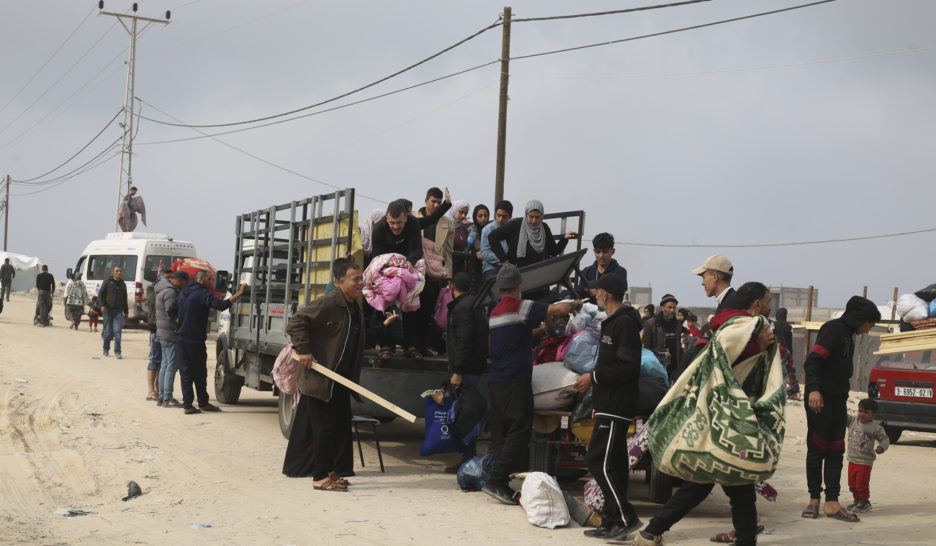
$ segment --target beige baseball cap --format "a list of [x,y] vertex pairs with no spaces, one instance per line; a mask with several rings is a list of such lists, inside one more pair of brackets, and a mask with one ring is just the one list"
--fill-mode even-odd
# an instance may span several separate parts
[[709,270],[718,271],[730,275],[734,274],[732,262],[728,258],[722,255],[713,255],[708,257],[700,267],[692,270],[692,274],[697,275],[702,275]]

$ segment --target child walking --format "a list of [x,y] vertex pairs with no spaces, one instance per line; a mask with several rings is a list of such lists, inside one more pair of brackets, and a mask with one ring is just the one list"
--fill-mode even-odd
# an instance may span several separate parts
[[102,313],[101,312],[98,296],[93,296],[89,304],[88,318],[89,332],[98,330],[98,324]]
[[[877,402],[870,398],[860,400],[857,415],[847,415],[847,435],[848,481],[850,490],[854,497],[854,503],[848,507],[848,511],[861,512],[866,512],[871,510],[869,485],[872,466],[877,454],[882,454],[889,446],[889,441],[883,428],[880,424],[873,422],[878,408]],[[877,440],[878,446],[874,447]]]

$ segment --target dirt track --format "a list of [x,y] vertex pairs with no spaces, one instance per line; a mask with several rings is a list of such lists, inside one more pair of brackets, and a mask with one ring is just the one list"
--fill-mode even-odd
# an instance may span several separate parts
[[[223,544],[422,543],[599,543],[583,537],[577,525],[551,531],[528,525],[521,509],[501,506],[479,493],[460,493],[453,477],[441,470],[457,456],[418,457],[422,426],[394,423],[380,428],[387,473],[380,474],[372,442],[363,435],[366,468],[357,467],[351,493],[313,492],[310,480],[284,478],[280,473],[285,444],[277,426],[275,398],[245,389],[238,406],[223,406],[224,413],[191,416],[144,401],[148,332],[133,329],[124,333],[124,360],[101,357],[100,334],[68,330],[60,301],[55,308],[56,326],[43,329],[32,326],[34,296],[14,295],[0,317],[0,543],[58,544],[193,543]],[[805,429],[802,405],[788,407],[788,427],[781,467],[771,482],[781,493],[778,503],[757,502],[767,528],[761,544],[932,544],[931,532],[925,529],[936,499],[931,469],[936,461],[936,435],[906,433],[901,442],[879,458],[871,480],[873,509],[859,524],[802,520],[798,515],[806,500],[803,470]],[[708,537],[731,528],[727,498],[718,490],[666,536],[668,544],[710,544]],[[642,473],[632,474],[631,497],[646,522],[657,508],[648,502]],[[129,479],[141,484],[144,496],[122,503]],[[69,518],[54,514],[61,507],[89,510],[91,515]],[[209,362],[209,392],[211,388],[212,358]],[[211,528],[190,529],[201,522]]]

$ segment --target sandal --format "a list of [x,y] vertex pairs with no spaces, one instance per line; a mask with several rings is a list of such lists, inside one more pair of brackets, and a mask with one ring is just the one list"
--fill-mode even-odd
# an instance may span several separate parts
[[[731,531],[726,533],[720,533],[709,539],[711,542],[732,544],[736,542],[736,534],[735,529]],[[762,525],[757,525],[755,531],[755,535],[762,533],[766,528]]]
[[807,519],[817,519],[818,517],[819,506],[817,505],[810,504],[801,512],[801,517]]
[[414,347],[411,347],[405,350],[404,357],[417,360],[423,360],[423,356],[422,352],[418,350]]
[[840,521],[847,522],[858,522],[861,520],[856,514],[848,512],[843,508],[837,512],[833,514],[826,514],[826,517],[835,519]]
[[327,478],[345,488],[351,485],[351,482],[346,479],[342,478],[332,471]]
[[348,490],[346,486],[343,486],[339,483],[335,481],[330,478],[327,478],[318,484],[313,483],[313,490],[330,491],[334,491],[347,492]]
[[389,361],[392,357],[392,353],[388,350],[381,350],[378,355],[380,360],[383,361]]

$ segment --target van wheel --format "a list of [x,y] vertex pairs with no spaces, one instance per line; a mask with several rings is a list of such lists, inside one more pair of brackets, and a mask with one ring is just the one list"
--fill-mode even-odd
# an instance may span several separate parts
[[286,439],[289,439],[294,422],[295,412],[293,405],[295,394],[286,394],[279,390],[278,397],[278,418],[281,432]]
[[890,443],[891,444],[896,444],[898,441],[903,431],[902,429],[890,426],[885,424],[883,427]]
[[227,352],[223,350],[217,354],[215,374],[214,373],[215,387],[215,396],[218,401],[223,404],[235,404],[238,402],[241,390],[245,380],[231,371],[227,361]]

